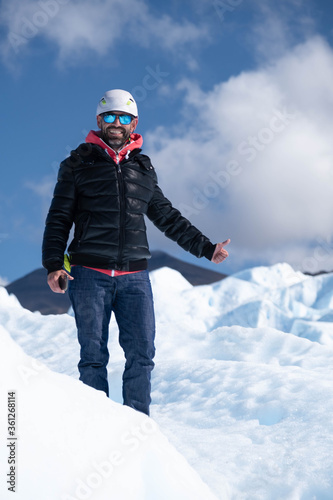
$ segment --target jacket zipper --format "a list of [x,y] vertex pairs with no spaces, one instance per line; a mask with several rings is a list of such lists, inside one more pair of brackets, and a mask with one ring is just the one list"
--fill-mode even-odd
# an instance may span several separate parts
[[119,269],[121,266],[122,258],[125,239],[125,203],[126,205],[125,195],[124,184],[122,172],[119,160],[119,155],[120,154],[116,153],[117,167],[117,174],[119,189],[120,211],[120,220],[119,237],[118,262],[117,262]]

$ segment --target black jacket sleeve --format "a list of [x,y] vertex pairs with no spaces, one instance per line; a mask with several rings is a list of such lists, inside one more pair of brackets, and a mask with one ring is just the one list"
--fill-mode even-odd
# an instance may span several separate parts
[[157,228],[163,232],[169,238],[174,241],[185,250],[200,258],[204,256],[209,260],[212,258],[216,245],[212,244],[209,239],[205,236],[182,215],[179,210],[173,207],[170,201],[164,195],[159,186],[156,186],[154,194],[148,208],[147,215]]
[[42,248],[42,262],[44,267],[50,272],[61,269],[63,265],[64,255],[66,248],[70,230],[72,226],[74,217],[76,202],[76,192],[73,174],[73,170],[65,161],[60,166],[57,183],[55,187],[52,202],[46,220],[46,225],[44,233]]

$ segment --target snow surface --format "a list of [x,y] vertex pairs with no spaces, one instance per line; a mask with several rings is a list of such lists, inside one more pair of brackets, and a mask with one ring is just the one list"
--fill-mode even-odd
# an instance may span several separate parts
[[[153,373],[153,401],[150,418],[121,405],[121,378],[124,360],[117,338],[117,328],[113,319],[110,326],[110,360],[109,367],[110,399],[78,381],[77,366],[79,351],[72,315],[46,316],[23,309],[15,298],[0,287],[0,366],[1,402],[0,425],[0,499],[35,500],[111,499],[119,500],[216,499],[225,500],[333,500],[333,310],[333,274],[310,277],[294,271],[287,263],[273,266],[249,269],[212,285],[193,287],[178,272],[165,268],[152,272],[157,328],[155,369]],[[7,428],[6,395],[8,390],[16,390],[18,403],[17,446],[17,493],[7,492],[4,478],[8,470],[8,451],[5,446]]]

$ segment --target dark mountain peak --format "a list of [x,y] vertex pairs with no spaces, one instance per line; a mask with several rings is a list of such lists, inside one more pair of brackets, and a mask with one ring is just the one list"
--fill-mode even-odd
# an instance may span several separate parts
[[227,275],[204,268],[193,264],[187,263],[168,254],[159,250],[150,252],[152,253],[152,257],[149,262],[149,270],[152,271],[162,267],[168,267],[176,270],[182,274],[192,285],[200,285],[209,284],[224,279]]
[[35,311],[39,311],[43,314],[59,314],[67,312],[71,304],[67,293],[65,294],[57,294],[52,292],[47,284],[47,271],[43,268],[39,268],[6,286],[7,292],[15,295],[23,307],[33,312]]

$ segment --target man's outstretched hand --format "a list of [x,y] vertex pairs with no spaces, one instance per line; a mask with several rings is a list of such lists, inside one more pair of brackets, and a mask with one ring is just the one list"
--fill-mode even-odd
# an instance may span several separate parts
[[213,256],[211,260],[213,262],[217,264],[218,264],[224,261],[228,256],[229,255],[227,251],[227,250],[223,247],[230,243],[231,239],[227,239],[227,240],[221,243],[217,243],[216,246]]

